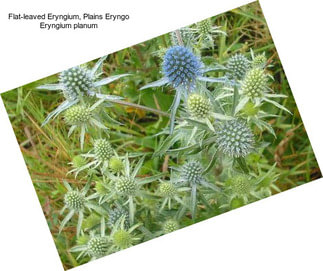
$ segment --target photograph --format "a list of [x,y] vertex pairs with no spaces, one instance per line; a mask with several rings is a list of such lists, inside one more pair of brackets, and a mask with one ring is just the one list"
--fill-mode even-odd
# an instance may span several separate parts
[[67,270],[169,233],[318,179],[322,175],[259,2],[254,2],[191,24],[125,49],[73,67],[1,94],[10,121],[64,269]]

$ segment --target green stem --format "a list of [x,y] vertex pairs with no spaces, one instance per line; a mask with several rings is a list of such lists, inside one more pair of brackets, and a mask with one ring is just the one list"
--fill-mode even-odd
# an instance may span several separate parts
[[145,106],[132,103],[121,100],[109,100],[109,102],[117,104],[124,106],[135,108],[151,112],[167,117],[170,117],[170,114],[166,112],[156,109],[148,107]]
[[232,115],[233,117],[235,113],[235,109],[237,105],[239,98],[239,94],[237,86],[234,86],[234,91],[233,100],[232,111]]

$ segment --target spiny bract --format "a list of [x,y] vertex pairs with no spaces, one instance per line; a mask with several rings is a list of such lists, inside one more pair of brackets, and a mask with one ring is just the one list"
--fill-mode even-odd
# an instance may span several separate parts
[[99,195],[106,195],[109,191],[106,187],[104,183],[100,181],[97,181],[95,185],[95,189]]
[[109,212],[109,218],[108,223],[112,228],[116,223],[117,221],[123,217],[124,217],[124,223],[123,225],[125,229],[128,229],[130,226],[129,216],[128,212],[123,209],[119,208],[115,208]]
[[110,143],[107,139],[98,139],[94,141],[94,151],[96,159],[100,161],[106,161],[110,159],[114,154],[113,149]]
[[267,79],[263,69],[257,68],[253,68],[247,73],[243,81],[241,89],[243,94],[251,98],[255,98],[263,96],[264,92],[266,89],[266,85]]
[[252,185],[250,180],[247,176],[241,175],[237,175],[235,176],[234,176],[228,180],[227,181],[232,191],[235,195],[242,196],[247,195],[250,193]]
[[109,163],[109,167],[112,171],[116,172],[120,172],[124,169],[124,165],[122,161],[117,157],[114,156],[110,158]]
[[84,105],[74,105],[65,111],[64,117],[67,124],[72,125],[79,125],[87,123],[90,120],[91,116],[91,111],[89,107]]
[[136,191],[137,188],[136,183],[134,179],[129,177],[121,177],[116,181],[115,185],[116,191],[122,195],[133,195]]
[[201,164],[197,161],[190,161],[183,165],[181,172],[181,178],[191,184],[199,184],[203,179],[202,175],[203,169]]
[[61,72],[60,77],[60,82],[63,86],[63,93],[66,99],[71,100],[72,100],[76,99],[79,95],[83,95],[88,93],[93,87],[93,81],[89,75],[87,70],[77,66]]
[[113,237],[113,241],[114,245],[121,249],[124,249],[129,247],[132,246],[132,238],[131,233],[127,232],[126,230],[120,229],[114,233]]
[[163,230],[165,234],[172,232],[178,229],[179,229],[179,227],[178,222],[172,219],[170,219],[165,222],[163,226]]
[[82,225],[82,229],[90,229],[100,224],[101,220],[101,217],[95,213],[90,213],[90,215],[86,217],[83,221]]
[[76,243],[79,245],[87,245],[87,244],[89,240],[89,236],[87,235],[83,235],[79,236],[76,240]]
[[175,87],[183,86],[190,89],[195,86],[195,82],[197,78],[200,74],[200,69],[202,65],[198,58],[187,48],[183,46],[175,46],[168,49],[164,57],[163,67],[163,71],[165,75],[171,84]]
[[228,62],[227,63],[227,69],[229,70],[229,74],[230,76],[239,80],[243,79],[246,73],[249,68],[250,64],[248,59],[243,55],[239,53],[238,53],[229,58]]
[[205,35],[209,34],[212,30],[212,24],[210,19],[205,19],[205,20],[198,22],[197,25],[198,32],[203,35]]
[[218,147],[223,153],[228,155],[232,157],[243,157],[250,153],[253,150],[254,138],[253,134],[249,127],[242,121],[238,120],[231,120],[223,123],[219,125],[217,132],[217,136],[216,140]]
[[105,255],[108,251],[108,245],[107,238],[105,237],[92,237],[89,241],[87,245],[89,254],[94,257],[101,257]]
[[175,196],[175,195],[177,191],[175,187],[172,183],[168,182],[164,182],[160,184],[159,188],[160,194],[164,197],[170,197],[170,198],[174,196]]
[[65,194],[64,201],[66,206],[70,209],[77,211],[82,210],[84,207],[85,202],[85,198],[83,194],[78,191],[74,191],[69,191]]
[[189,112],[192,117],[197,118],[207,118],[211,110],[211,104],[209,100],[202,95],[195,93],[191,94],[190,94],[187,101],[187,107]]
[[73,157],[72,160],[72,165],[74,168],[78,168],[82,167],[86,165],[86,161],[81,155],[77,155]]

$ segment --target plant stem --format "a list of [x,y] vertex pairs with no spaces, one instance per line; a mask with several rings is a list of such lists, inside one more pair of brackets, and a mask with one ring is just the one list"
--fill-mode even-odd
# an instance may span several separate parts
[[234,86],[234,91],[233,100],[232,111],[232,115],[233,117],[235,113],[235,109],[237,105],[237,103],[239,99],[239,94],[237,86]]
[[170,117],[170,114],[166,112],[160,110],[145,106],[136,104],[129,102],[128,102],[121,100],[109,100],[109,102],[117,104],[124,106],[135,108],[151,112],[167,117]]
[[177,39],[179,43],[179,45],[184,46],[183,40],[182,39],[181,34],[179,30],[177,30],[175,31]]

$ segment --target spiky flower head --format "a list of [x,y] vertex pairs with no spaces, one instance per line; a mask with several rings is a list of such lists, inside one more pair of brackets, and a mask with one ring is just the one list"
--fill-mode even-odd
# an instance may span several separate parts
[[239,53],[230,57],[227,63],[227,68],[229,71],[229,75],[234,78],[240,80],[242,80],[250,66],[249,60],[243,55]]
[[194,94],[190,94],[187,100],[187,107],[189,112],[191,116],[198,119],[203,118],[201,119],[207,118],[211,110],[211,104],[209,100],[202,95],[201,94],[193,93]]
[[203,35],[205,35],[209,34],[212,30],[212,26],[211,19],[207,18],[209,19],[206,19],[197,23],[197,28],[199,33]]
[[255,56],[252,62],[252,67],[257,68],[255,67],[259,68],[263,68],[265,67],[267,62],[267,58],[266,58],[265,54],[259,54]]
[[234,176],[226,181],[228,182],[227,183],[231,189],[233,193],[234,194],[238,196],[244,196],[248,195],[251,191],[252,187],[252,183],[250,179],[246,176],[242,174],[241,174]]
[[133,178],[127,177],[123,176],[125,177],[121,177],[116,181],[115,186],[115,188],[118,193],[122,195],[134,195],[135,191],[136,193],[137,186],[135,181]]
[[254,68],[250,70],[249,70],[246,75],[243,81],[241,89],[243,94],[251,98],[255,98],[263,96],[264,92],[266,89],[267,78],[265,73],[263,69],[259,68]]
[[66,99],[71,100],[75,100],[78,96],[86,94],[93,88],[93,81],[89,75],[88,71],[78,66],[77,66],[61,72],[60,77],[60,82],[63,86],[63,93]]
[[113,149],[110,143],[107,139],[98,139],[94,141],[94,152],[96,159],[98,159],[100,161],[108,161],[114,154]]
[[132,246],[133,242],[133,237],[132,239],[131,233],[123,229],[120,229],[116,231],[113,236],[113,241],[114,245],[118,247],[120,249],[124,249],[129,247]]
[[170,219],[166,221],[163,226],[163,232],[166,234],[174,231],[179,229],[179,225],[178,222],[172,219]]
[[109,212],[109,218],[108,223],[112,228],[123,216],[124,220],[124,224],[123,225],[125,229],[128,229],[130,226],[129,214],[126,210],[119,208],[115,208]]
[[202,177],[203,170],[202,165],[199,163],[201,162],[195,161],[194,160],[186,163],[182,166],[181,173],[181,178],[186,181],[190,184],[192,184],[190,185],[202,183],[200,182],[203,181],[203,175]]
[[252,151],[254,142],[254,137],[252,132],[245,122],[238,120],[230,120],[220,124],[217,131],[217,136],[216,140],[218,147],[223,153],[232,157],[244,157]]
[[91,256],[96,257],[101,257],[107,254],[108,250],[108,242],[106,237],[92,237],[89,241],[87,245],[88,251]]
[[175,46],[168,49],[164,57],[163,66],[163,71],[165,75],[169,81],[175,88],[181,86],[188,88],[194,88],[197,77],[200,75],[200,69],[202,65],[198,58],[187,48],[183,46]]
[[85,198],[83,194],[80,192],[76,190],[72,190],[70,191],[69,191],[65,194],[64,199],[65,204],[68,208],[72,210],[79,211],[83,209],[84,207],[85,202]]
[[171,198],[175,196],[177,191],[175,186],[170,182],[162,182],[159,187],[159,189],[161,196],[166,197],[167,197]]
[[[191,29],[187,27],[183,27],[178,30],[180,34],[182,40],[185,46],[190,46],[194,41],[194,37],[193,33]],[[176,32],[177,31],[174,31],[170,33],[172,43],[174,46],[179,45],[180,45]]]
[[122,171],[124,169],[124,165],[122,161],[118,157],[114,156],[110,158],[109,163],[109,167],[112,171],[117,172],[117,173]]
[[87,123],[90,119],[92,114],[91,115],[91,110],[88,106],[82,105],[74,105],[66,110],[64,116],[64,118],[67,124],[72,125],[79,125]]

